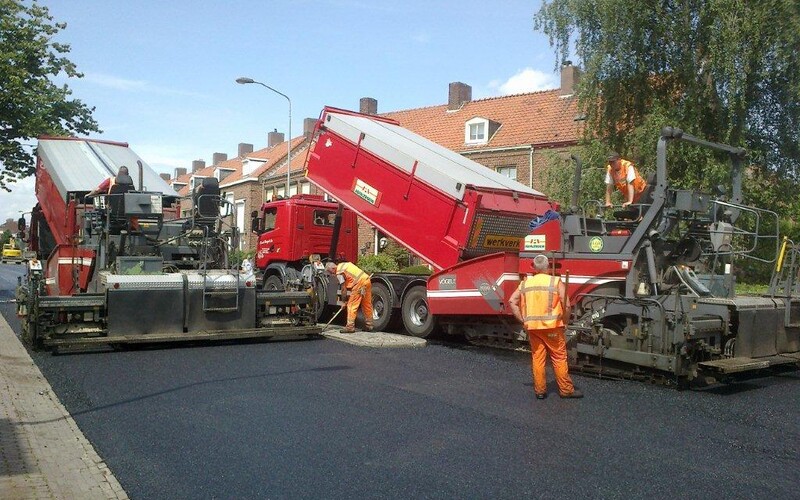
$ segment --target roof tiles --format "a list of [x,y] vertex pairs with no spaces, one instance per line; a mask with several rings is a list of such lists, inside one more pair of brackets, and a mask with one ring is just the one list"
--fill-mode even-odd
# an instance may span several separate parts
[[[459,110],[449,111],[447,105],[443,105],[384,113],[379,115],[397,120],[401,126],[457,152],[491,148],[499,148],[533,144],[538,146],[577,142],[579,129],[575,119],[578,114],[575,97],[561,97],[559,89],[476,100],[465,103]],[[465,142],[465,123],[475,117],[485,118],[499,123],[500,127],[486,143],[468,146]]]

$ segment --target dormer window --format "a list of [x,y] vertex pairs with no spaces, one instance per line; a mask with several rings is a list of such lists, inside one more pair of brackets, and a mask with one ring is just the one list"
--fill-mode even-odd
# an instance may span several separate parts
[[486,125],[484,121],[479,123],[473,123],[469,125],[469,137],[467,142],[485,142],[485,131]]
[[223,168],[220,167],[215,170],[214,175],[217,179],[217,180],[222,181],[229,175],[235,171],[235,169]]
[[265,159],[251,158],[247,158],[243,161],[242,172],[244,176],[248,176],[264,164],[264,163],[269,160]]
[[470,145],[486,144],[492,136],[499,128],[500,124],[483,117],[475,117],[465,123],[465,144]]
[[206,176],[192,176],[189,183],[191,192],[192,191],[194,191],[195,187],[201,182],[203,182],[200,180],[206,178]]

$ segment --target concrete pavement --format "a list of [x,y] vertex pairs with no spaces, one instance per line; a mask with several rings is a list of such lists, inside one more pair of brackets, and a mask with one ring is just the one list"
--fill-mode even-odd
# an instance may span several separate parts
[[350,344],[364,347],[387,348],[409,348],[424,347],[428,344],[425,339],[402,335],[383,332],[367,332],[358,330],[353,333],[341,333],[342,326],[333,325],[321,333],[325,338],[336,340]]
[[48,383],[4,318],[0,315],[0,499],[123,499],[129,498],[112,473],[60,402]]

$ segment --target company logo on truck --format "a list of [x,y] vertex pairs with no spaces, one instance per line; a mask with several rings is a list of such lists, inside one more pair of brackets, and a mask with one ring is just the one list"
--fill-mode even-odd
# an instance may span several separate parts
[[484,248],[488,248],[506,250],[518,250],[520,245],[521,238],[517,237],[513,237],[493,235],[487,235],[484,239],[483,244]]
[[525,237],[524,250],[529,251],[544,251],[546,248],[546,235],[529,235]]
[[438,278],[439,286],[440,290],[456,290],[456,274],[449,274],[447,275],[443,275]]
[[355,184],[353,188],[353,192],[358,196],[364,200],[372,205],[377,206],[380,199],[380,192],[376,189],[368,184],[359,179],[355,179]]

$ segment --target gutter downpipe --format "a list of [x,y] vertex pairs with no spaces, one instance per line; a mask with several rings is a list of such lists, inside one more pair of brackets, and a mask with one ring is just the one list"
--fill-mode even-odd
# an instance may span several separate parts
[[533,189],[533,165],[534,167],[533,159],[535,147],[534,144],[530,144],[529,157],[529,188]]

